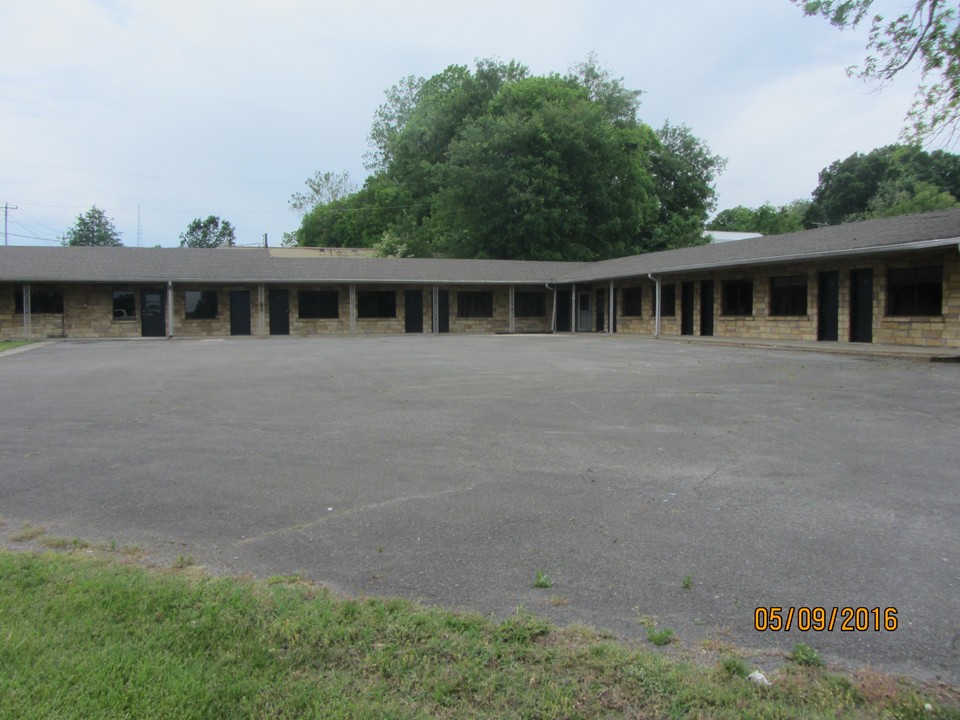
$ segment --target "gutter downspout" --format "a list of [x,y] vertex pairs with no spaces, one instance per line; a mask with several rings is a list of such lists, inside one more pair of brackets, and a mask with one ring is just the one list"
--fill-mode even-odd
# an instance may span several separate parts
[[656,300],[655,304],[656,308],[655,317],[655,339],[659,339],[661,330],[661,280],[660,276],[654,277],[652,273],[648,273],[648,278],[656,283],[656,287],[655,294]]
[[555,285],[552,289],[549,283],[544,283],[546,290],[553,292],[552,316],[551,319],[551,333],[556,334],[557,307],[557,290]]

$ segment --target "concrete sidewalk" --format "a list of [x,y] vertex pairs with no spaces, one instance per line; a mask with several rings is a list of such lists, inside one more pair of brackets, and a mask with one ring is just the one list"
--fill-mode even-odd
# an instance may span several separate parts
[[749,338],[709,337],[697,336],[663,335],[660,341],[666,341],[720,346],[824,353],[862,357],[871,357],[894,358],[927,362],[953,362],[960,363],[960,348],[923,347],[883,344],[784,340]]

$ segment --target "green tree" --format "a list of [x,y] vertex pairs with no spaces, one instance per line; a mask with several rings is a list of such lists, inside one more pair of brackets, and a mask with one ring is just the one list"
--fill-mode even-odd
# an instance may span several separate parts
[[653,221],[656,209],[652,179],[644,164],[657,139],[649,128],[634,126],[619,127],[609,122],[603,105],[591,100],[586,89],[562,77],[528,78],[504,87],[485,115],[468,123],[449,148],[447,160],[437,174],[442,188],[437,196],[435,226],[443,248],[453,256],[537,260],[589,260],[627,254],[635,250],[642,228]]
[[640,249],[646,251],[668,249],[706,243],[703,236],[704,224],[715,206],[715,179],[725,168],[726,160],[712,153],[707,145],[699,139],[685,126],[675,126],[667,122],[655,133],[660,145],[650,154],[651,166],[659,208],[657,219],[643,234],[645,241]]
[[114,227],[113,220],[107,217],[104,211],[94,205],[84,214],[78,215],[75,225],[66,231],[66,244],[70,246],[123,246],[120,237],[121,233]]
[[955,196],[931,183],[913,178],[901,178],[903,179],[882,182],[877,193],[868,203],[864,218],[874,218],[913,214],[956,207],[958,202]]
[[[955,4],[946,0],[910,0],[902,13],[891,19],[878,14],[872,16],[867,45],[868,54],[861,66],[848,68],[848,74],[884,85],[910,66],[919,67],[921,77],[904,131],[905,139],[918,142],[945,133],[953,140],[960,120],[960,19]],[[820,15],[839,28],[856,28],[870,13],[874,0],[790,0],[809,16]]]
[[201,248],[207,248],[230,247],[235,245],[235,232],[231,223],[212,215],[203,220],[197,218],[190,223],[186,231],[180,234],[180,247]]
[[351,181],[347,170],[339,173],[317,171],[314,176],[304,181],[310,191],[306,193],[294,193],[289,200],[290,208],[302,216],[306,214],[318,205],[326,205],[345,198],[356,192],[357,188]]
[[796,200],[786,205],[776,206],[766,203],[757,208],[739,206],[721,211],[708,225],[708,230],[742,232],[756,232],[765,235],[776,235],[799,231],[804,229],[803,219],[807,210],[811,204],[809,200]]
[[522,64],[480,59],[473,70],[455,64],[428,79],[406,78],[387,92],[387,102],[377,111],[370,137],[373,150],[369,156],[372,174],[359,192],[309,210],[292,239],[301,244],[362,244],[391,255],[564,259],[593,259],[701,241],[703,223],[713,206],[713,180],[724,163],[686,128],[666,126],[657,133],[637,119],[640,92],[628,89],[592,56],[566,74],[532,78]]
[[386,174],[381,173],[369,177],[362,188],[350,195],[322,204],[317,204],[303,216],[300,227],[295,231],[285,236],[283,244],[322,247],[374,247],[388,229],[399,224],[404,208],[409,201],[399,184],[391,180]]
[[[942,151],[927,152],[915,146],[890,145],[865,153],[855,153],[843,160],[836,161],[820,172],[818,185],[812,193],[812,202],[804,217],[804,224],[808,227],[862,219],[884,208],[890,210],[895,207],[907,210],[912,205],[905,201],[905,194],[910,195],[919,190],[926,200],[915,207],[931,204],[928,186],[960,198],[960,156]],[[890,200],[895,194],[900,198],[895,202]]]

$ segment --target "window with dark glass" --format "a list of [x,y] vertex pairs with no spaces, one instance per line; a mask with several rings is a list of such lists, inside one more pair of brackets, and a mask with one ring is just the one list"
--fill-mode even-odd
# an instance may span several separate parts
[[942,316],[942,296],[943,270],[942,266],[889,269],[887,280],[887,316]]
[[359,318],[396,318],[396,291],[378,291],[362,290],[357,292],[357,313]]
[[544,291],[517,291],[515,294],[515,317],[521,318],[528,317],[536,317],[538,318],[546,316],[546,295]]
[[216,291],[200,290],[187,290],[184,295],[185,303],[185,318],[189,320],[195,320],[216,319],[218,315],[218,295]]
[[[669,284],[667,285],[661,285],[661,300],[662,308],[660,312],[660,317],[671,317],[676,315],[676,284]],[[656,286],[652,286],[651,291],[653,299],[654,312],[656,315],[657,307]]]
[[132,320],[136,319],[136,294],[132,291],[113,291],[113,316],[114,320]]
[[[53,289],[39,288],[31,288],[30,295],[30,308],[31,314],[64,314],[64,300],[62,291]],[[23,289],[17,287],[14,291],[15,299],[15,313],[23,314]]]
[[807,300],[808,292],[806,275],[772,277],[770,283],[770,316],[807,316]]
[[640,317],[642,314],[642,287],[635,287],[633,288],[626,288],[622,289],[622,314],[626,317]]
[[457,316],[461,318],[489,318],[493,316],[493,293],[490,291],[460,291],[457,295]]
[[299,319],[339,319],[339,291],[323,291],[299,290]]
[[722,314],[729,316],[752,316],[753,290],[753,280],[731,280],[722,282]]

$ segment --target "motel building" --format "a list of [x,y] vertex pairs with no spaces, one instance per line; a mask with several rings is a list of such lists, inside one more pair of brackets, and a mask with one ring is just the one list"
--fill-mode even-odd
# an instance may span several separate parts
[[174,248],[0,247],[0,339],[273,336],[394,333],[611,333],[654,336],[695,336],[883,344],[951,348],[960,347],[960,209],[838,225],[785,235],[761,237],[594,262],[537,262],[527,261],[337,257],[317,248]]

